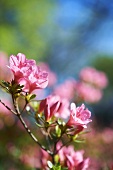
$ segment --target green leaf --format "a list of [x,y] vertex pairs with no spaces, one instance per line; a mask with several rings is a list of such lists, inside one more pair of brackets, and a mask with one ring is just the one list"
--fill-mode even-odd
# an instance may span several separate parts
[[28,103],[37,96],[34,94],[28,94],[25,96]]
[[68,168],[66,167],[61,167],[60,163],[58,162],[57,164],[53,165],[51,161],[47,161],[48,167],[52,170],[68,170]]
[[65,126],[66,123],[65,123],[60,117],[57,121],[58,124],[64,126]]
[[62,168],[60,169],[62,170],[68,170],[68,168],[66,167]]
[[10,90],[11,94],[20,93],[21,92],[23,87],[24,87],[24,85],[16,84],[16,83],[12,81],[10,88]]
[[10,85],[10,83],[3,80],[1,81],[2,83],[5,87],[9,87]]
[[80,143],[85,143],[85,142],[84,138],[83,140],[78,140],[76,139],[72,141],[75,141],[73,142]]
[[8,94],[9,92],[10,83],[8,82],[6,82],[2,80],[0,84],[1,88],[7,92]]
[[61,170],[61,165],[59,165],[59,163],[55,165],[54,165],[52,169],[55,170]]
[[36,96],[36,94],[32,94],[30,97],[30,100],[34,99]]
[[61,135],[61,129],[60,129],[58,124],[55,128],[57,136],[60,137]]
[[59,118],[57,121],[60,126],[62,124],[62,120]]
[[30,104],[30,106],[33,107],[34,111],[37,112],[39,107],[39,102],[37,101],[32,101],[31,99]]
[[58,163],[59,159],[59,155],[57,153],[54,157],[55,163]]
[[66,167],[61,167],[60,163],[57,163],[57,164],[53,166],[52,170],[68,170],[68,168]]
[[43,128],[43,126],[36,122],[35,123],[38,127]]

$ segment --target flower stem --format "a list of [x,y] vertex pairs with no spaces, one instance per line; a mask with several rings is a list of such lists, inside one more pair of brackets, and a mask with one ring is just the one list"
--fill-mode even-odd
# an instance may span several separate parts
[[10,111],[14,114],[17,115],[17,113],[8,107],[5,103],[1,101],[1,100],[0,98],[0,103],[3,105]]
[[21,115],[21,114],[18,107],[17,100],[13,98],[15,97],[12,96],[14,108],[15,108],[15,111],[14,111],[11,109],[4,103],[0,100],[1,103],[10,111],[17,116],[24,127],[25,129],[31,137],[41,148],[47,152],[49,153],[47,154],[53,155],[53,152],[49,151],[51,150],[46,149],[46,147],[40,144],[40,142],[38,140],[31,131],[28,127]]

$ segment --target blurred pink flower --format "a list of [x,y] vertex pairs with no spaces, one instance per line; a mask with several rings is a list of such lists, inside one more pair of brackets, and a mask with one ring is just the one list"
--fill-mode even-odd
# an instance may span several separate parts
[[50,87],[54,85],[56,83],[57,79],[57,78],[56,74],[52,71],[47,63],[41,62],[40,61],[39,65],[42,69],[47,71],[48,73],[48,77],[49,81],[48,82],[48,86],[50,86]]
[[19,85],[24,85],[23,91],[24,90],[26,92],[30,92],[30,94],[33,90],[37,89],[41,89],[46,87],[48,83],[48,73],[44,71],[41,71],[40,67],[37,66],[35,60],[30,60],[26,59],[26,56],[24,54],[18,53],[17,56],[11,55],[9,60],[10,64],[9,68],[10,68],[14,75],[14,80],[15,82],[21,84]]
[[[81,150],[75,151],[73,146],[67,146],[69,147],[63,146],[62,148],[62,144],[60,141],[58,144],[57,142],[56,148],[58,157],[58,161],[61,165],[63,167],[67,167],[68,169],[69,170],[86,170],[89,166],[89,158],[84,159],[83,157],[84,153],[84,150]],[[47,165],[47,161],[50,160],[51,162],[51,158],[48,153],[43,150],[41,150],[41,158],[42,158],[44,159],[40,159],[40,163],[42,168],[46,170],[48,170]]]
[[85,159],[83,157],[84,152],[83,150],[77,151],[75,151],[73,146],[67,146],[69,147],[64,146],[61,150],[60,148],[62,145],[63,144],[59,143],[57,145],[57,150],[59,150],[58,152],[59,160],[62,166],[63,164],[64,168],[65,166],[68,167],[69,170],[76,170],[74,169],[79,170],[86,170],[88,168],[89,164],[89,158]]
[[93,87],[95,86],[92,86],[89,84],[83,82],[79,82],[77,83],[76,84],[76,88],[75,86],[76,92],[76,97],[81,99],[83,101],[90,103],[95,103],[101,100],[101,99],[103,95],[102,89],[101,91],[100,89]]
[[[4,124],[4,128],[6,126],[10,127],[14,125],[15,121],[15,118],[13,114],[1,103],[0,104],[0,118],[1,118],[0,122],[1,126],[0,124],[1,128]],[[9,101],[11,100],[5,99],[4,98],[2,102],[4,102],[6,106],[8,106],[11,110],[13,108],[12,103]]]
[[69,106],[69,101],[65,98],[61,98],[60,100],[60,104],[58,109],[55,115],[56,117],[61,118],[62,118],[65,122],[70,115]]
[[77,106],[73,103],[71,103],[70,113],[70,117],[67,123],[67,126],[81,126],[85,128],[88,126],[86,126],[90,121],[91,123],[91,119],[89,119],[91,116],[91,112],[87,109],[85,109],[85,105],[83,104],[79,107],[75,107]]
[[39,113],[43,111],[44,111],[44,115],[46,120],[47,121],[53,117],[53,116],[56,117],[62,118],[66,119],[69,115],[69,108],[68,110],[69,102],[65,99],[61,99],[60,96],[55,95],[51,95],[49,96],[45,99],[40,102],[39,109]]
[[8,57],[6,53],[2,52],[0,52],[0,79],[3,80],[8,81],[12,78],[12,74],[10,73],[8,68],[6,67],[8,64]]
[[63,98],[67,98],[68,100],[72,100],[74,96],[75,92],[75,87],[76,81],[74,80],[66,80],[64,83],[59,85],[55,87],[53,93],[58,95],[62,97]]
[[88,83],[90,83],[95,86],[102,89],[106,87],[108,85],[108,81],[107,77],[105,73],[101,71],[99,71],[92,67],[85,67],[87,68],[83,68],[80,73],[80,79]]
[[103,141],[108,144],[113,142],[113,129],[109,128],[105,128],[103,132],[101,133]]
[[34,168],[38,168],[36,169],[41,168],[40,159],[40,154],[39,149],[36,149],[38,148],[34,146],[34,147],[30,145],[29,144],[26,148],[25,146],[25,149],[23,149],[20,155],[20,157],[19,157],[22,162],[26,165],[28,166],[26,167]]
[[48,169],[47,161],[50,160],[51,160],[51,156],[45,151],[41,149],[41,151],[40,156],[41,154],[40,159],[41,168],[45,170],[49,170]]

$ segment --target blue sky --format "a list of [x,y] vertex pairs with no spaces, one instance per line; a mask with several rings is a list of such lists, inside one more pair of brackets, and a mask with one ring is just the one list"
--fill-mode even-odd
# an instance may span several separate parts
[[[53,55],[50,62],[51,65],[54,65],[54,69],[58,71],[58,73],[61,73],[61,77],[70,76],[74,74],[75,74],[75,70],[78,71],[84,66],[89,64],[95,57],[101,54],[113,56],[113,20],[111,7],[108,0],[108,3],[105,2],[107,1],[103,1],[102,7],[97,4],[98,5],[96,13],[92,6],[91,5],[91,9],[87,4],[86,1],[88,2],[88,0],[80,1],[78,0],[58,0],[60,1],[56,1],[57,6],[54,17],[52,17],[54,23],[56,27],[55,27],[53,38],[55,42],[54,41],[53,50]],[[54,63],[58,63],[55,66]],[[105,15],[104,12],[104,7],[105,9]],[[93,0],[92,2],[97,2]],[[92,5],[94,4],[89,4]],[[89,33],[88,31],[89,28]]]

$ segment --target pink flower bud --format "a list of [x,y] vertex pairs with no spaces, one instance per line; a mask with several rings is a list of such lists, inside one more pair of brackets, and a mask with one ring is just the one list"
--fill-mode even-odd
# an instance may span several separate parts
[[69,104],[67,100],[65,99],[61,99],[59,96],[55,95],[51,95],[49,96],[45,99],[41,101],[39,105],[39,109],[38,112],[41,113],[39,112],[44,112],[44,114],[46,121],[47,121],[53,117],[53,116],[57,118],[61,118],[65,119],[69,117],[69,113],[70,113],[68,108]]

